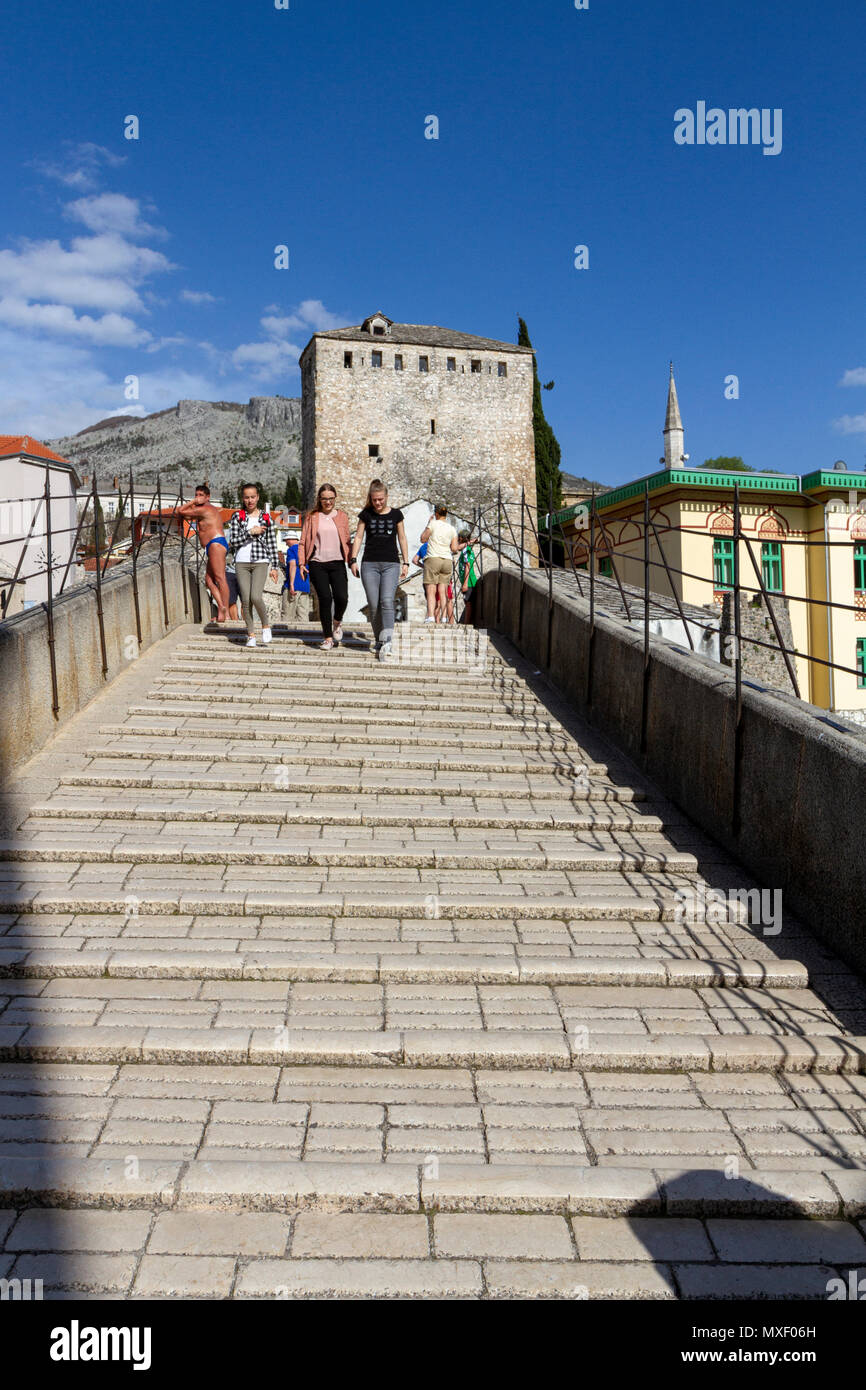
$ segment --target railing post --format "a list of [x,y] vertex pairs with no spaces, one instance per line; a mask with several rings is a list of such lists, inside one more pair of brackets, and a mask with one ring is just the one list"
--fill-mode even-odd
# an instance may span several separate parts
[[590,616],[587,659],[586,668],[586,687],[585,696],[587,707],[591,708],[592,700],[593,666],[595,631],[595,537],[596,503],[594,487],[591,494],[590,511],[589,548],[589,592]]
[[101,657],[103,679],[107,679],[108,671],[108,665],[105,633],[102,588],[102,574],[99,553],[99,506],[97,476],[94,472],[92,489],[94,520],[94,546],[96,585],[96,601],[100,641]]
[[742,772],[742,667],[740,597],[741,596],[739,555],[741,535],[741,521],[739,485],[734,484],[734,538],[733,561],[734,599],[734,660],[735,682],[734,748],[732,800],[732,830],[735,837],[739,835],[741,815],[740,801]]
[[501,485],[498,485],[497,492],[497,565],[496,588],[496,624],[498,627],[501,611],[502,559],[502,510]]
[[553,485],[552,477],[549,481],[548,496],[548,514],[547,518],[548,536],[548,613],[547,636],[547,665],[549,668],[552,652],[553,595],[553,523],[552,519],[553,509]]
[[644,489],[644,647],[640,749],[642,753],[646,752],[647,742],[648,701],[650,661],[650,559],[649,538],[650,516],[649,489],[648,482],[645,482]]
[[54,622],[53,576],[52,569],[52,533],[50,467],[46,467],[45,484],[46,534],[47,633],[52,691],[52,711],[56,720],[59,716],[59,699],[57,679]]
[[[181,541],[181,573],[183,590],[184,616],[188,617],[189,612],[188,597],[188,580],[185,561],[185,547],[186,543],[185,522],[181,515],[180,529]],[[179,483],[179,499],[180,509],[184,504],[182,478]]]
[[132,543],[132,567],[133,591],[137,641],[140,649],[142,641],[142,637],[137,570],[137,559],[138,547],[135,540],[134,529],[135,518],[134,491],[134,483],[132,471],[130,466],[129,481],[129,500],[131,529],[130,536]]
[[525,510],[526,506],[525,495],[525,487],[521,486],[520,513],[520,587],[518,605],[518,646],[522,636],[522,627],[524,604],[525,532]]
[[[162,534],[160,534],[159,562],[160,572],[160,578],[165,629],[169,627],[169,621],[164,566],[164,543]],[[158,523],[161,533],[162,527],[161,484],[161,475],[158,471],[157,476],[157,514],[159,519]]]

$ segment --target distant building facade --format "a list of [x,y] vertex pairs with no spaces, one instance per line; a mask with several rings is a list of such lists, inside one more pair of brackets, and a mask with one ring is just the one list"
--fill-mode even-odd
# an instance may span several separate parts
[[[360,326],[315,333],[301,354],[303,443],[302,448],[302,481],[305,504],[310,505],[322,481],[334,483],[342,506],[351,514],[362,507],[370,479],[379,475],[390,485],[397,504],[419,495],[456,493],[460,478],[486,476],[513,502],[524,488],[528,503],[535,505],[535,467],[532,411],[533,349],[436,327],[396,323],[380,313],[365,319]],[[442,500],[453,505],[455,496],[443,495]]]
[[[2,586],[6,607],[28,608],[47,599],[48,540],[47,511],[45,504],[46,476],[49,480],[51,532],[50,558],[53,588],[57,592],[72,557],[77,525],[76,488],[81,485],[73,464],[29,436],[0,435],[0,555],[10,578],[18,575],[14,587],[8,583]],[[0,620],[12,613],[0,610]]]
[[[650,587],[655,594],[668,597],[675,617],[675,600],[716,611],[721,621],[723,662],[726,635],[733,631],[734,541],[733,488],[739,484],[741,531],[738,560],[742,587],[759,591],[758,568],[786,644],[804,655],[792,658],[802,699],[866,723],[866,473],[850,471],[841,463],[803,475],[689,468],[674,380],[671,371],[661,470],[608,491],[596,499],[594,563],[597,574],[618,577],[623,584],[644,588],[644,495],[650,495]],[[754,677],[780,689],[792,689],[762,595],[742,594],[742,633],[768,644],[766,648],[743,642],[743,664]],[[590,562],[589,507],[580,503],[554,514],[554,524],[564,531],[575,568],[586,570]],[[836,672],[822,661],[848,669]]]

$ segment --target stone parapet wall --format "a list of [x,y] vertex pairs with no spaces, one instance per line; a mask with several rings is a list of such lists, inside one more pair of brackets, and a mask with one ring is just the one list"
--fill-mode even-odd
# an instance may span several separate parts
[[107,571],[102,586],[103,612],[108,670],[104,678],[94,581],[65,592],[54,604],[54,631],[59,703],[58,718],[53,716],[47,611],[43,604],[19,614],[0,625],[0,775],[4,775],[42,748],[62,724],[80,710],[143,651],[184,622],[201,620],[209,615],[209,598],[192,570],[181,565],[178,549],[166,550],[164,569],[168,624],[165,620],[159,564],[156,556],[144,557],[138,563],[138,588],[142,641],[138,647],[131,565]]
[[781,692],[743,688],[739,759],[735,757],[735,681],[732,673],[706,657],[686,653],[660,637],[651,637],[644,724],[644,654],[642,633],[599,614],[591,633],[588,601],[554,593],[551,607],[544,577],[488,567],[480,584],[479,625],[504,634],[558,685],[577,711],[623,749],[684,812],[728,850],[767,888],[782,891],[784,910],[801,918],[816,934],[857,969],[866,974],[866,936],[861,925],[866,894],[866,857],[863,853],[862,797],[866,779],[866,741],[856,726],[849,733],[838,717]]

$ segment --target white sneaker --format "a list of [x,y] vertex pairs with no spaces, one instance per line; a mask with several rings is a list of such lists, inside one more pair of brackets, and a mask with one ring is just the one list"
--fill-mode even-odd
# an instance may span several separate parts
[[385,662],[390,660],[392,655],[391,642],[389,641],[384,643],[379,647],[377,655],[380,662]]
[[263,645],[268,645],[272,639],[272,633],[270,628],[263,628],[261,636]]
[[435,618],[429,616],[424,619],[425,624],[435,624]]
[[247,640],[245,644],[247,648],[252,648],[256,647],[256,639],[254,635],[250,635]]
[[343,629],[341,623],[334,624],[333,633],[333,638],[336,644],[343,640]]

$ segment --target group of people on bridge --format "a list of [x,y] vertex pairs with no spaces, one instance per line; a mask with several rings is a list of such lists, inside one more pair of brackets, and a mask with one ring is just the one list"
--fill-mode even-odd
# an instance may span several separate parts
[[[236,602],[240,599],[248,647],[256,647],[255,618],[260,620],[262,645],[271,643],[272,633],[264,593],[268,576],[275,584],[283,570],[281,618],[290,623],[307,619],[310,589],[316,596],[324,650],[333,650],[344,638],[342,622],[349,600],[348,573],[360,578],[365,591],[378,659],[386,662],[391,656],[398,586],[408,578],[410,563],[403,511],[389,504],[387,486],[379,479],[372,480],[352,535],[348,513],[338,507],[336,489],[327,482],[319,487],[314,507],[305,514],[299,540],[280,553],[273,518],[262,507],[258,485],[246,482],[241,489],[242,506],[233,512],[226,529],[221,508],[210,502],[210,490],[204,483],[196,487],[193,500],[179,508],[179,516],[194,523],[207,558],[206,580],[217,607],[217,623],[236,615]],[[428,624],[455,622],[457,588],[464,597],[463,622],[472,620],[472,592],[480,576],[469,529],[458,530],[448,519],[447,505],[437,505],[424,530],[413,563],[422,566]],[[231,593],[227,560],[232,554],[237,594]]]

